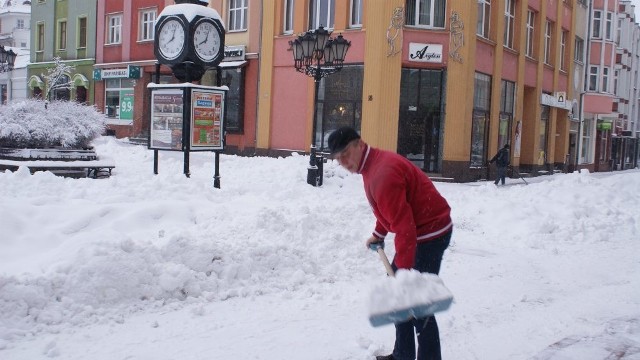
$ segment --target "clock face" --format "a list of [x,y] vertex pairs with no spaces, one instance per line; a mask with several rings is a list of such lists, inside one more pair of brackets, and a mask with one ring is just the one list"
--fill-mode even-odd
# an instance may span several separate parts
[[196,53],[199,58],[206,62],[213,61],[220,52],[221,44],[220,34],[214,25],[214,24],[208,21],[201,21],[196,27],[194,32],[193,41],[194,48]]
[[158,36],[158,47],[161,54],[165,59],[170,60],[176,59],[183,52],[185,45],[185,31],[180,21],[171,18],[162,24]]

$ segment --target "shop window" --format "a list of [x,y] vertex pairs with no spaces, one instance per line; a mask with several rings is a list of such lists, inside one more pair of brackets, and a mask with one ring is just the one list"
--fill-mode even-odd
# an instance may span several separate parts
[[131,121],[133,120],[134,94],[135,79],[105,79],[105,113],[109,119]]
[[538,162],[542,164],[547,164],[547,150],[549,130],[550,106],[542,105],[541,108],[540,126],[539,135],[539,148],[538,146],[539,153],[539,157]]
[[515,93],[515,83],[510,81],[502,80],[501,85],[501,100],[499,121],[498,144],[498,149],[502,148],[506,144],[510,144],[512,124],[513,120]]
[[476,73],[474,83],[474,107],[472,119],[471,149],[470,160],[470,166],[475,167],[481,167],[485,165],[487,160],[488,129],[490,116],[490,102],[491,76],[479,73]]
[[321,150],[327,148],[327,140],[330,133],[338,128],[342,126],[350,126],[359,131],[360,129],[362,109],[362,88],[364,71],[363,66],[345,66],[342,70],[322,79],[320,83],[317,98],[317,110],[316,123],[314,127],[314,145]]
[[[225,111],[225,131],[231,133],[239,134],[243,133],[244,129],[245,83],[246,74],[244,67],[221,67],[220,81],[219,85],[228,87],[229,89],[226,94]],[[216,68],[210,68],[203,76],[201,80],[201,84],[209,86],[218,86],[217,79]],[[223,61],[222,65],[226,64]]]

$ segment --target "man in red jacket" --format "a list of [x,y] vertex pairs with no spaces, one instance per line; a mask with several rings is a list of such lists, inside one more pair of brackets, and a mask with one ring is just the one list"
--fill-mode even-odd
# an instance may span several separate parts
[[[328,139],[329,151],[339,164],[350,172],[362,174],[366,196],[377,220],[372,236],[366,240],[366,246],[376,243],[383,245],[385,236],[390,232],[395,233],[394,241],[396,253],[391,266],[395,269],[413,269],[434,274],[439,273],[443,253],[449,244],[452,232],[452,221],[450,217],[450,208],[446,200],[442,197],[426,174],[405,158],[395,153],[374,148],[365,143],[355,129],[348,127],[342,127],[331,133]],[[441,352],[438,327],[434,316],[421,319],[416,319],[396,325],[396,339],[393,354],[385,356],[378,356],[377,360],[416,360],[414,329],[418,340],[417,360],[441,359]]]

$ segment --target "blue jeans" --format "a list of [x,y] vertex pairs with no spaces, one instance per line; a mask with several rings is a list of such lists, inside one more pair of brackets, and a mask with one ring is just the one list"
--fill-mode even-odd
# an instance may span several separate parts
[[497,167],[498,175],[494,183],[497,185],[501,180],[502,185],[505,185],[505,179],[507,167],[506,166],[504,167],[499,166]]
[[[421,319],[414,319],[404,323],[396,324],[396,339],[393,354],[394,359],[399,360],[411,360],[416,359],[416,354],[414,332],[417,334],[418,344],[417,360],[437,360],[441,359],[441,351],[438,326],[434,316]],[[440,269],[442,257],[445,250],[449,245],[452,233],[450,230],[448,233],[434,240],[418,244],[416,250],[416,257],[414,269],[423,272],[438,274]]]

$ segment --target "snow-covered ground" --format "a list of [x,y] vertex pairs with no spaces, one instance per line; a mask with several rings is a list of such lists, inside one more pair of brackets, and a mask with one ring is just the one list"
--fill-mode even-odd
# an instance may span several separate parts
[[[221,190],[213,187],[214,162],[212,153],[191,153],[191,178],[182,175],[182,152],[159,152],[159,175],[153,175],[153,151],[105,137],[94,142],[99,155],[114,158],[117,166],[109,179],[64,179],[45,172],[32,175],[23,168],[14,173],[0,173],[0,359],[236,359],[368,359],[393,349],[394,326],[372,328],[367,321],[369,291],[386,273],[376,254],[364,247],[374,221],[363,192],[361,176],[348,174],[330,160],[325,166],[324,185],[317,189],[306,184],[307,156],[275,158],[220,156]],[[492,182],[462,184],[436,183],[451,205],[455,225],[451,247],[446,251],[440,276],[456,298],[450,309],[437,315],[445,359],[640,359],[640,170],[622,172],[561,174],[530,179],[530,186],[517,179],[508,179],[508,186],[496,188]],[[393,256],[392,239],[387,239],[387,255]]]

